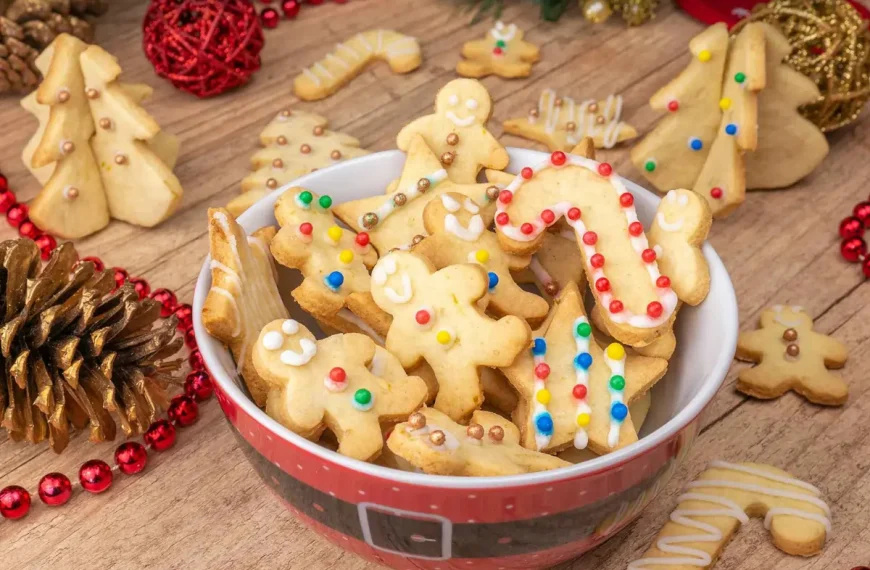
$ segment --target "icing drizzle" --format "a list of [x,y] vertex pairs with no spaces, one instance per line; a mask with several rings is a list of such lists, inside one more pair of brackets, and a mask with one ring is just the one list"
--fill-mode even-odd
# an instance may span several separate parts
[[533,361],[534,390],[533,395],[534,406],[533,413],[533,421],[535,432],[536,447],[538,451],[546,447],[549,443],[553,434],[553,419],[547,408],[551,395],[544,382],[549,374],[549,368],[546,362],[547,343],[543,337],[536,337],[533,341],[532,353]]
[[546,89],[541,94],[538,104],[538,112],[543,116],[545,132],[553,134],[560,122],[560,117],[575,124],[575,130],[567,132],[567,141],[574,146],[586,137],[601,137],[601,143],[604,148],[611,148],[619,142],[619,136],[624,125],[620,120],[623,104],[622,96],[608,95],[601,115],[605,118],[607,124],[598,124],[596,120],[596,112],[590,112],[590,106],[598,103],[593,99],[585,100],[578,105],[571,97],[562,97],[562,106],[555,106],[557,95],[552,89]]
[[[400,189],[386,197],[386,199],[378,208],[372,211],[377,215],[378,220],[376,226],[380,225],[394,211],[400,207],[395,204],[394,196],[400,193],[404,194],[408,202],[417,198],[422,194],[419,190],[417,181],[409,184],[407,188],[403,190]],[[430,189],[447,179],[447,173],[445,169],[441,169],[425,177],[430,182]],[[365,215],[361,215],[358,220],[358,226],[362,228],[366,227],[363,221]]]
[[584,315],[574,321],[572,333],[575,340],[576,352],[574,363],[576,379],[573,394],[577,401],[576,420],[578,428],[575,434],[574,443],[575,448],[582,450],[588,446],[589,436],[586,428],[591,420],[591,408],[588,401],[589,381],[588,369],[592,366],[592,359],[589,349],[591,334],[591,327],[588,320]]

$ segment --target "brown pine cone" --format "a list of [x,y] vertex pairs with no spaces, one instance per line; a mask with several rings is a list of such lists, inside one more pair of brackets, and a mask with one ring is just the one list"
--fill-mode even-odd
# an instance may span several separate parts
[[18,25],[6,18],[0,17],[0,94],[7,93],[26,93],[37,87],[41,76],[35,66],[35,60],[38,54],[37,50],[23,42],[25,38],[24,30]]
[[107,6],[103,0],[13,0],[6,10],[5,17],[21,25],[25,35],[24,41],[40,50],[48,46],[59,34],[66,33],[71,34],[88,43],[93,42],[93,27],[83,18],[88,15],[98,15],[105,12]]

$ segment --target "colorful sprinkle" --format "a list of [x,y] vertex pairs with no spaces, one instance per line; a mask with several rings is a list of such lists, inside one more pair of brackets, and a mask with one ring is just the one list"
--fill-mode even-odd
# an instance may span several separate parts
[[737,134],[738,130],[738,129],[737,125],[733,123],[730,123],[726,125],[725,130],[726,134],[733,136]]
[[537,392],[535,397],[537,402],[542,403],[540,404],[546,405],[551,401],[551,395],[548,389],[542,389]]
[[628,192],[624,192],[619,198],[621,206],[625,208],[631,207],[634,203],[634,199],[632,194]]
[[436,339],[439,344],[446,345],[452,343],[452,335],[448,331],[444,330],[440,330],[436,335]]
[[561,151],[556,151],[551,154],[551,162],[556,166],[560,166],[564,165],[567,159],[566,154]]
[[577,324],[576,330],[576,334],[581,337],[585,338],[591,336],[591,325],[587,322],[582,322]]
[[355,241],[359,246],[363,247],[367,246],[370,242],[370,235],[366,232],[360,232],[355,236]]
[[474,255],[475,259],[478,263],[484,264],[488,262],[490,258],[489,251],[482,249],[476,251]]
[[513,195],[510,190],[504,189],[499,192],[498,199],[501,203],[506,204],[510,203],[512,199]]
[[652,248],[647,248],[642,252],[641,256],[644,262],[649,263],[656,261],[657,256],[655,250],[651,249]]
[[525,179],[531,179],[533,175],[533,170],[529,167],[524,167],[521,171],[521,176]]
[[310,236],[313,231],[313,226],[310,222],[305,222],[299,225],[299,233],[305,236]]
[[582,240],[584,244],[591,246],[596,244],[598,238],[596,233],[592,231],[587,231],[582,235]]
[[592,357],[589,353],[585,352],[577,355],[574,361],[575,366],[583,369],[588,370],[591,365],[593,361]]
[[710,61],[712,57],[712,55],[710,51],[706,49],[703,50],[698,53],[698,58],[700,61],[705,63]]
[[569,219],[570,220],[575,221],[581,217],[581,211],[578,207],[573,207],[568,210],[567,215]]
[[572,388],[572,393],[573,397],[579,400],[585,399],[588,393],[588,388],[581,384],[577,384]]
[[425,309],[421,309],[416,312],[415,317],[416,322],[420,325],[424,326],[430,323],[432,315],[429,311]]
[[695,137],[690,137],[688,141],[688,145],[690,149],[695,151],[699,151],[703,149],[703,142],[699,138]]
[[605,292],[610,290],[610,283],[607,278],[601,277],[595,281],[595,287],[597,291],[601,292]]
[[488,272],[488,288],[491,293],[499,283],[499,278],[497,274],[493,272]]
[[344,264],[349,264],[353,261],[354,257],[353,251],[348,250],[342,250],[339,254],[339,261]]
[[732,103],[731,99],[726,97],[720,99],[719,103],[720,109],[724,111],[729,109],[731,107]]
[[359,389],[354,394],[352,403],[355,408],[361,411],[369,411],[373,406],[373,395],[368,389]]
[[506,42],[503,40],[497,40],[495,45],[497,46],[495,47],[505,48],[506,46]]
[[618,300],[612,300],[609,306],[609,311],[612,313],[621,313],[624,308],[623,303]]
[[502,212],[497,215],[495,219],[497,224],[500,225],[507,225],[509,222],[509,217],[507,213],[503,212]]
[[532,354],[535,356],[542,356],[546,353],[547,349],[547,345],[545,339],[538,337],[534,339],[532,350]]
[[624,421],[628,414],[628,408],[624,403],[618,402],[613,405],[611,410],[611,414],[614,419],[619,422]]
[[541,218],[544,223],[548,225],[554,223],[555,219],[555,214],[552,210],[546,209],[541,212]]
[[589,261],[590,265],[594,268],[599,268],[603,267],[605,263],[605,259],[603,255],[598,252],[591,257]]
[[582,413],[577,416],[577,422],[578,426],[583,427],[587,427],[591,421],[591,416],[587,413]]
[[625,380],[622,376],[618,375],[613,375],[610,380],[610,386],[613,390],[620,391],[624,390],[625,386]]
[[735,74],[734,79],[736,82],[741,84],[745,81],[746,77],[746,76],[743,72],[739,72]]
[[661,303],[657,301],[653,301],[648,304],[647,309],[647,313],[650,317],[654,319],[658,318],[662,315],[663,311],[663,307]]
[[714,199],[721,199],[723,195],[723,191],[720,187],[715,187],[711,189],[710,194]]
[[550,414],[545,412],[537,416],[535,421],[536,429],[540,432],[545,435],[552,435],[553,430],[554,426],[553,420]]
[[320,197],[318,202],[322,209],[328,209],[332,206],[332,201],[331,197],[327,195],[324,195]]
[[312,193],[308,191],[303,191],[298,194],[298,200],[304,207],[308,207],[311,203],[313,199]]
[[629,226],[629,233],[635,237],[640,236],[643,232],[643,225],[639,222],[632,222]]
[[613,170],[610,164],[605,162],[598,165],[598,174],[604,177],[608,177],[612,174]]
[[343,274],[339,271],[333,271],[327,275],[324,279],[325,284],[333,291],[338,291],[344,282],[344,278]]
[[670,279],[666,276],[661,276],[657,278],[656,282],[656,286],[659,288],[669,288],[670,286]]
[[668,110],[672,112],[676,112],[679,108],[679,102],[676,100],[671,100],[667,105]]
[[540,379],[544,380],[550,376],[551,370],[548,364],[543,361],[535,366],[534,372],[536,377]]
[[606,348],[606,353],[609,358],[613,360],[620,360],[625,357],[625,349],[621,344],[617,343],[612,343]]
[[655,171],[657,166],[657,162],[653,159],[648,159],[644,164],[644,169],[648,172],[653,172]]
[[327,235],[332,241],[337,242],[341,239],[343,232],[342,228],[338,226],[331,226],[327,231]]

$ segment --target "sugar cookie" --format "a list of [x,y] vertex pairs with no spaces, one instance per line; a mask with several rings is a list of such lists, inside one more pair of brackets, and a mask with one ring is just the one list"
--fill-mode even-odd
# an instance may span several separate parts
[[463,77],[480,78],[493,74],[505,78],[514,78],[530,76],[532,64],[540,59],[539,47],[523,40],[524,32],[514,24],[506,25],[498,20],[484,39],[467,42],[463,45],[462,52],[463,59],[456,66],[457,73]]
[[584,283],[583,261],[576,242],[574,231],[569,229],[558,233],[546,232],[539,250],[532,256],[528,268],[514,273],[514,280],[518,283],[535,283],[541,292],[549,298],[554,297],[560,290],[563,285],[569,282]]

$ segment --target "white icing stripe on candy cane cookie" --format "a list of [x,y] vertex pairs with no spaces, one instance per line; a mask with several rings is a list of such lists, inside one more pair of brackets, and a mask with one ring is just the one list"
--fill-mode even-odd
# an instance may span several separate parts
[[[409,184],[405,190],[399,190],[387,196],[386,199],[373,213],[377,215],[378,219],[377,225],[380,225],[393,211],[398,208],[395,203],[394,196],[399,193],[404,193],[407,203],[421,195],[417,182]],[[447,170],[441,169],[425,177],[429,181],[430,185],[429,189],[435,187],[447,178]],[[365,214],[359,217],[358,221],[359,227],[366,227],[363,222]]]

